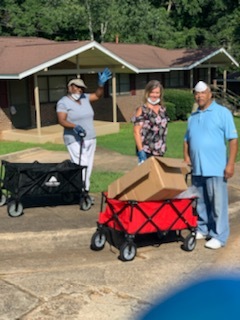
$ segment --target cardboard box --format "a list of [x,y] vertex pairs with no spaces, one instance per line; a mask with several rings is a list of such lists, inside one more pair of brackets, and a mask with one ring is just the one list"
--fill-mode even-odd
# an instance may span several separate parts
[[187,165],[182,160],[178,159],[158,157],[152,157],[147,159],[144,163],[136,167],[120,178],[116,180],[108,186],[108,197],[111,198],[123,201],[129,200],[144,201],[156,201],[160,200],[171,199],[187,189],[187,185],[185,181],[185,173],[189,170]]

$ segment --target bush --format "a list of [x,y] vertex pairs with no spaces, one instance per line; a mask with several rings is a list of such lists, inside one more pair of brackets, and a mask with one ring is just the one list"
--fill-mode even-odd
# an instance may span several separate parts
[[165,106],[167,111],[167,114],[170,120],[170,121],[174,121],[177,120],[176,113],[176,108],[174,103],[170,102],[165,102]]
[[176,119],[174,120],[187,120],[188,115],[190,114],[193,106],[194,100],[193,94],[190,91],[178,89],[165,89],[164,94],[164,98],[167,103],[170,102],[175,105],[175,111]]

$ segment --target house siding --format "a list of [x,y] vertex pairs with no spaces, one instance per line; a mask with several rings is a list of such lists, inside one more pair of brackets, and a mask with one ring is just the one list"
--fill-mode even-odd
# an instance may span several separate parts
[[[57,124],[56,103],[49,103],[47,104],[41,104],[40,109],[41,122],[41,126],[47,126],[55,124]],[[31,105],[31,119],[32,127],[35,128],[36,126],[36,117],[35,106],[33,105]]]
[[7,130],[13,129],[12,128],[12,123],[10,119],[10,115],[9,110],[8,108],[2,108],[0,105],[0,127],[1,127],[0,131]]
[[11,120],[10,111],[8,107],[7,85],[7,81],[5,80],[0,80],[0,128],[1,128],[0,130],[8,130],[12,128],[12,124]]
[[[145,73],[141,74],[130,74],[130,85],[128,94],[117,95],[116,99],[117,105],[117,122],[130,122],[133,115],[137,107],[143,103],[142,101],[145,87],[148,81],[155,79],[161,81],[164,87],[164,73],[156,73],[150,74]],[[113,122],[113,103],[112,98],[109,94],[108,90],[108,86],[105,87],[104,97],[92,104],[95,115],[95,120],[106,121]],[[41,126],[47,126],[57,124],[56,103],[41,103],[40,108]],[[1,130],[7,130],[12,128],[11,117],[9,113],[9,107],[7,101],[6,90],[6,84],[2,85],[2,93],[1,98],[5,103],[5,108],[0,110],[0,118]],[[36,128],[36,113],[33,93],[34,89],[33,82],[33,77],[30,77],[29,81],[30,93],[29,99],[31,104],[30,113],[31,111],[31,127]],[[97,74],[93,75],[86,74],[81,76],[87,86],[87,92],[93,92],[96,90],[96,86],[98,79]],[[185,78],[188,79],[186,72],[185,73]]]

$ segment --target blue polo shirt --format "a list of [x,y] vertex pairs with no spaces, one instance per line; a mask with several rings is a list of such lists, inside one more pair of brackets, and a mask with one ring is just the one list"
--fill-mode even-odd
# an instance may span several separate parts
[[202,176],[224,176],[224,172],[227,162],[227,152],[226,141],[237,138],[238,137],[232,114],[226,107],[219,105],[214,100],[207,109],[202,111],[199,109],[190,115],[188,122],[188,126],[185,139],[188,143],[190,157],[193,168],[193,175]]

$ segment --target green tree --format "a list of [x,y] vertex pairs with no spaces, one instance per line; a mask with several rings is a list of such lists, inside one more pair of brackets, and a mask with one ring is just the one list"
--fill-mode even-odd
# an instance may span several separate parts
[[46,0],[27,0],[23,1],[11,0],[5,0],[4,6],[1,6],[2,18],[3,23],[2,28],[5,34],[24,36],[41,36],[54,39],[77,39],[81,35],[86,36],[86,19],[78,19],[82,16],[85,17],[85,9],[83,5],[79,5],[79,0],[61,0],[57,1],[55,0],[50,2]]
[[208,42],[213,44],[215,46],[219,46],[223,47],[235,57],[237,61],[240,61],[240,27],[239,23],[240,19],[240,8],[236,8],[232,13],[227,15],[228,16],[223,16],[219,18],[215,25],[213,25],[210,29],[209,37]]
[[31,36],[43,37],[55,40],[95,40],[99,42],[108,41],[113,42],[118,34],[120,42],[131,43],[143,43],[168,48],[178,48],[187,47],[191,48],[204,47],[224,47],[239,60],[240,56],[240,26],[239,0],[122,0],[50,0],[2,0],[0,4],[0,35]]
[[164,46],[173,33],[174,29],[165,9],[163,7],[155,8],[149,1],[141,0],[136,1],[132,0],[124,0],[126,1],[115,0],[113,3],[111,12],[115,12],[109,22],[109,31],[105,37],[106,41],[112,41],[115,39],[115,35],[118,34],[121,42],[130,43],[144,43],[161,46]]
[[89,37],[91,40],[95,40],[99,42],[103,42],[106,34],[109,33],[109,27],[112,13],[113,15],[114,13],[114,9],[111,9],[114,7],[115,1],[107,0],[102,0],[101,2],[97,0],[85,0],[86,8],[86,14],[88,18],[88,21]]

